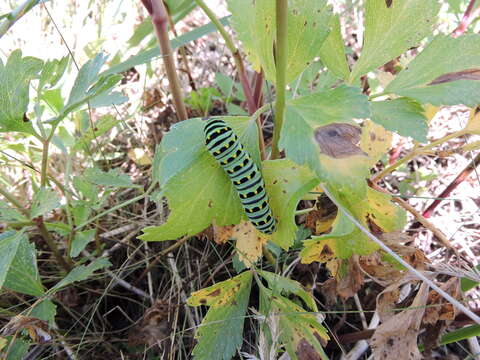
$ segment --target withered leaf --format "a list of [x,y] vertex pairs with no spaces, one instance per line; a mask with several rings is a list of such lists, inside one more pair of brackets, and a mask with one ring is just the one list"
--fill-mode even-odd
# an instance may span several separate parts
[[480,69],[476,68],[468,69],[456,72],[447,73],[440,76],[433,80],[427,85],[436,85],[455,81],[460,80],[480,80]]
[[6,336],[11,335],[23,330],[27,331],[30,337],[34,342],[43,343],[50,341],[52,339],[47,322],[44,321],[37,318],[20,315],[17,315],[11,319],[3,329],[2,335]]
[[320,147],[320,151],[324,154],[337,159],[345,158],[357,155],[368,155],[363,151],[362,151],[358,145],[360,140],[361,132],[360,128],[356,126],[344,123],[331,123],[331,124],[317,128],[315,131],[315,139]]

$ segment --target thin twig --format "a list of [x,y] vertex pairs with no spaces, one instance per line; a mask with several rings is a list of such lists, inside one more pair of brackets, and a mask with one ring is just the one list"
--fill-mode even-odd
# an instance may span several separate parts
[[459,310],[461,311],[471,319],[478,324],[480,324],[480,317],[438,286],[430,279],[407,262],[398,255],[367,229],[353,216],[350,213],[333,195],[329,190],[326,184],[321,184],[322,187],[325,193],[330,199],[358,229],[379,246],[409,271],[423,281],[440,295],[448,301]]
[[163,0],[141,0],[143,4],[149,13],[152,21],[159,44],[160,50],[164,63],[166,73],[169,81],[169,85],[177,115],[180,121],[186,120],[188,117],[183,99],[183,95],[174,60],[168,32],[168,15]]

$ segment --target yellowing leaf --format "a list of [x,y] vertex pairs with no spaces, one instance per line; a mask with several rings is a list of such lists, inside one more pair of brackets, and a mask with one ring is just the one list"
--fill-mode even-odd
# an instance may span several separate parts
[[391,146],[391,141],[392,137],[391,133],[386,130],[383,126],[376,124],[370,120],[366,120],[363,127],[362,132],[361,138],[360,147],[363,151],[369,155],[370,159],[371,166],[378,161],[379,158],[388,151]]
[[465,130],[471,133],[478,134],[480,134],[480,107],[477,107],[473,109],[472,108],[469,119]]
[[143,166],[152,164],[152,160],[148,153],[144,149],[140,148],[133,148],[128,151],[128,154],[129,158],[137,164]]
[[435,116],[440,109],[440,107],[439,106],[435,106],[431,104],[428,103],[424,105],[424,114],[427,119],[427,122],[430,123],[430,122]]
[[267,236],[257,231],[251,222],[242,221],[241,223],[233,227],[232,237],[236,239],[236,246],[239,256],[239,260],[245,264],[247,268],[250,268],[262,254],[262,247],[268,240]]
[[236,295],[245,285],[252,276],[250,272],[247,271],[231,279],[223,281],[204,289],[192,293],[187,302],[190,306],[197,306],[204,305],[214,307],[220,307],[230,305],[234,305]]

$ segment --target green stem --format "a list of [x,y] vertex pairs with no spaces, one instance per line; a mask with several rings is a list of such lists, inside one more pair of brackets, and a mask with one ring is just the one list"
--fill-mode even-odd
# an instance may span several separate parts
[[276,0],[276,34],[275,51],[276,73],[276,91],[275,114],[274,130],[272,148],[272,159],[277,159],[280,155],[278,144],[283,123],[285,106],[286,73],[288,52],[287,43],[288,29],[287,25],[288,5],[288,0]]
[[47,175],[48,161],[49,145],[50,143],[48,139],[43,141],[42,159],[41,166],[41,187],[46,187],[47,183]]
[[27,0],[9,13],[4,21],[0,23],[0,39],[14,24],[30,10],[40,2],[40,0]]
[[68,272],[73,269],[73,264],[69,258],[70,262],[66,260],[61,254],[55,242],[50,233],[46,227],[43,221],[43,217],[39,217],[35,222],[37,223],[37,226],[42,236],[45,241],[60,265]]

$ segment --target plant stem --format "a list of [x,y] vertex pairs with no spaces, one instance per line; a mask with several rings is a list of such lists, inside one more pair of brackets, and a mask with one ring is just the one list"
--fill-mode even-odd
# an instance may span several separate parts
[[0,39],[14,24],[30,10],[40,2],[40,0],[27,0],[9,13],[6,17],[4,21],[0,23]]
[[73,269],[73,265],[70,260],[69,262],[62,256],[54,240],[45,225],[42,216],[34,220],[43,238],[52,252],[55,257],[60,265],[68,272]]
[[466,31],[468,27],[479,14],[480,8],[479,6],[475,11],[473,10],[476,2],[476,0],[470,0],[470,1],[464,14],[460,23],[456,29],[452,32],[452,37],[457,37],[461,35]]
[[151,17],[152,23],[154,27],[159,44],[161,54],[163,58],[166,73],[169,81],[169,85],[177,115],[180,121],[186,120],[188,117],[183,98],[182,91],[175,66],[173,54],[168,33],[168,15],[163,0],[141,0]]
[[287,46],[288,26],[287,20],[288,16],[288,0],[276,0],[276,31],[275,54],[276,76],[276,92],[275,113],[274,130],[272,148],[272,159],[277,159],[280,155],[278,144],[283,123],[285,106],[286,69],[287,65],[288,50]]
[[373,177],[370,181],[375,184],[388,174],[392,172],[400,166],[426,151],[431,149],[438,145],[439,145],[454,138],[459,137],[464,135],[469,132],[465,130],[460,130],[460,131],[453,133],[442,138],[432,142],[424,147],[416,147],[408,154],[404,157],[393,164],[387,167],[379,173]]
[[[47,183],[47,175],[48,163],[49,143],[50,143],[48,139],[43,141],[42,157],[41,168],[41,187],[46,187]],[[52,132],[54,131],[52,128]]]
[[239,51],[236,47],[232,39],[221,23],[210,9],[203,0],[195,0],[198,6],[204,11],[207,16],[215,26],[224,40],[225,44],[232,54],[239,77],[240,82],[242,86],[246,98],[248,111],[250,115],[254,113],[257,109],[257,105],[254,99],[252,89],[246,75],[244,64],[241,56]]

